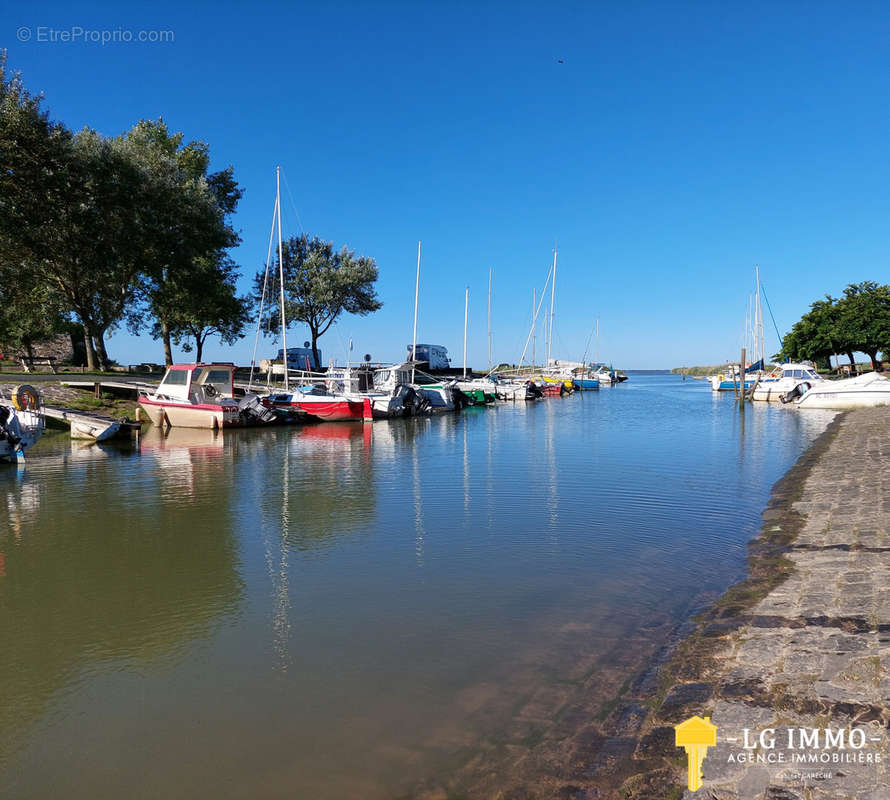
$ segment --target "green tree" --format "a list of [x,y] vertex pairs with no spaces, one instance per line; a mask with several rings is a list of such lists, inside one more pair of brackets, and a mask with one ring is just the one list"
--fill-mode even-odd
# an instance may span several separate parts
[[133,295],[138,274],[138,242],[133,233],[144,215],[133,201],[140,194],[141,175],[108,140],[87,128],[74,136],[61,124],[51,121],[40,100],[25,89],[18,74],[9,75],[4,58],[0,65],[0,261],[17,266],[20,280],[31,286],[39,286],[61,297],[66,310],[74,315],[83,329],[89,368],[109,366],[104,337],[120,320]]
[[[288,239],[282,246],[286,319],[289,327],[294,322],[303,322],[309,327],[315,367],[320,367],[317,341],[344,312],[363,316],[379,309],[383,304],[378,300],[374,286],[378,276],[378,270],[374,259],[357,255],[345,248],[335,252],[332,243],[304,235]],[[264,315],[267,330],[278,330],[280,326],[279,304],[275,301],[276,293],[267,291],[268,301]],[[257,297],[263,293],[264,272],[258,272],[255,282]],[[277,281],[278,267],[277,263],[270,267],[270,276],[274,276],[273,283]]]
[[865,281],[848,285],[844,291],[844,297],[838,302],[839,314],[839,326],[852,363],[853,363],[853,351],[865,352],[869,357],[874,370],[879,366],[877,355],[890,341],[890,287],[871,281]]
[[0,340],[7,346],[22,350],[32,356],[32,343],[57,332],[66,309],[51,286],[39,281],[34,264],[42,252],[40,244],[53,223],[54,210],[68,195],[68,172],[72,143],[70,131],[53,121],[42,107],[42,98],[30,94],[23,84],[19,73],[9,73],[5,54],[0,51]]
[[[188,320],[190,325],[199,324],[200,328],[189,328],[188,336],[206,328],[225,337],[241,335],[237,322],[244,305],[226,286],[211,286],[211,281],[233,282],[237,275],[224,253],[240,241],[229,221],[242,194],[233,176],[232,168],[210,173],[209,145],[196,141],[185,143],[182,132],[172,133],[163,120],[142,120],[116,142],[139,167],[145,176],[143,207],[152,209],[150,215],[143,218],[139,234],[145,257],[140,288],[143,306],[130,312],[128,323],[131,330],[138,333],[149,316],[153,319],[152,336],[162,340],[166,364],[172,364],[172,344],[185,336],[183,321]],[[197,289],[199,297],[194,296],[196,275],[208,281]],[[214,299],[221,303],[215,313],[209,303]],[[199,352],[206,336],[199,333]]]
[[68,326],[62,298],[45,284],[21,281],[22,276],[15,264],[0,264],[0,341],[7,350],[14,349],[13,356],[21,352],[30,357],[34,356],[33,344],[66,331]]
[[839,312],[836,300],[827,294],[824,300],[818,300],[811,304],[811,308],[792,328],[790,332],[783,338],[781,356],[797,361],[810,360],[817,362],[826,360],[834,353],[843,351],[843,343],[839,326]]
[[[215,254],[209,257],[196,259],[187,281],[184,276],[169,284],[183,293],[180,297],[172,297],[166,319],[168,333],[174,343],[186,352],[196,351],[196,361],[201,362],[206,340],[213,335],[218,335],[223,344],[233,344],[243,336],[244,329],[250,319],[252,304],[250,297],[236,295],[237,270],[234,262],[223,254]],[[156,339],[161,335],[160,322],[156,320],[152,332]]]

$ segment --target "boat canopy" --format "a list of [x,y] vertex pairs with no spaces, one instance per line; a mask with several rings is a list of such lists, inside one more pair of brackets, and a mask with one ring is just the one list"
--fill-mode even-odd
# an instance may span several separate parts
[[[191,393],[200,388],[209,396],[216,395],[232,397],[234,392],[233,382],[235,367],[232,363],[214,363],[210,364],[182,364],[170,366],[155,394],[188,402]],[[209,392],[206,387],[211,387]]]

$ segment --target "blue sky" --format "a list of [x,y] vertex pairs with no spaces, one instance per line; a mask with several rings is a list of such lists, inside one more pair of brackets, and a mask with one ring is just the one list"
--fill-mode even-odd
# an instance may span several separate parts
[[[579,359],[596,316],[600,318],[600,356],[624,368],[659,368],[737,358],[756,262],[781,331],[786,331],[814,299],[860,280],[888,281],[890,8],[884,3],[757,2],[370,3],[94,3],[86,10],[60,3],[21,4],[5,13],[0,42],[32,91],[44,91],[52,115],[75,129],[87,125],[114,136],[141,119],[163,117],[172,128],[209,143],[215,169],[231,164],[245,193],[235,220],[244,242],[234,255],[247,280],[265,259],[274,197],[274,167],[280,163],[287,183],[283,201],[285,234],[307,231],[377,259],[382,311],[363,319],[345,317],[322,341],[323,354],[343,360],[348,339],[379,361],[400,358],[411,338],[417,241],[423,240],[419,341],[446,344],[455,363],[461,362],[464,286],[470,286],[470,364],[487,364],[486,297],[489,266],[494,270],[493,319],[495,360],[518,360],[530,323],[532,287],[543,285],[556,243],[559,250],[553,356]],[[48,31],[75,27],[92,30],[173,30],[173,43],[47,41]],[[118,332],[110,341],[110,354],[122,363],[162,359],[159,343]],[[231,349],[211,343],[205,357],[250,362],[253,334]],[[767,317],[767,348],[778,348]],[[303,342],[305,329],[295,328],[288,341]],[[260,354],[272,354],[278,346],[266,340]]]

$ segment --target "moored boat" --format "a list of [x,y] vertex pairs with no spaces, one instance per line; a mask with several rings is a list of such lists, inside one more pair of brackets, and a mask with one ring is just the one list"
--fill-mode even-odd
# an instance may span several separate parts
[[803,380],[793,389],[782,396],[782,402],[793,402],[799,408],[839,410],[890,405],[890,379],[876,372],[871,372],[853,378],[838,380],[821,380],[814,386]]
[[[739,368],[737,364],[727,364],[723,372],[708,378],[713,391],[733,391],[739,389]],[[762,360],[745,368],[745,376],[742,381],[744,390],[749,390],[753,388],[758,378],[756,373],[762,369]]]
[[769,401],[778,402],[783,394],[789,392],[800,384],[805,382],[811,386],[824,380],[811,365],[800,363],[784,363],[755,384],[752,396],[755,401]]
[[42,410],[42,400],[37,390],[28,385],[19,385],[13,390],[9,399],[0,398],[0,462],[13,463],[24,461],[25,451],[34,446],[41,437],[46,426]]
[[234,374],[236,367],[231,363],[195,363],[171,365],[167,370],[162,381],[153,393],[141,392],[137,401],[153,424],[159,426],[165,424],[176,427],[207,428],[215,429],[270,422],[275,418],[275,413],[258,402],[255,395],[248,395],[240,402],[234,398]]
[[281,410],[293,410],[300,411],[317,420],[326,421],[363,420],[365,410],[363,400],[359,398],[351,399],[344,394],[330,391],[325,384],[300,387],[293,392],[270,394],[269,401],[272,407]]

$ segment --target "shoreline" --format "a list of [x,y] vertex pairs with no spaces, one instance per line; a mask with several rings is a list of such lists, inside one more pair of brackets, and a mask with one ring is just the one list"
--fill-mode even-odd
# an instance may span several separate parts
[[[593,797],[651,800],[703,797],[725,800],[764,798],[876,798],[890,795],[887,727],[890,721],[890,603],[881,600],[890,570],[890,504],[881,499],[882,471],[890,445],[882,446],[890,408],[843,412],[837,416],[772,489],[758,535],[749,543],[747,575],[692,620],[692,631],[670,646],[663,660],[634,685],[639,702],[652,690],[656,701],[638,732],[633,758],[638,768],[618,786],[598,786]],[[718,744],[705,757],[701,793],[686,790],[686,754],[675,746],[674,725],[696,714],[709,717],[718,728]],[[838,746],[840,731],[848,738]],[[851,746],[853,730],[860,734]]]
[[[802,559],[819,550],[801,549],[797,544],[811,520],[801,504],[812,503],[814,472],[835,472],[828,462],[848,431],[875,425],[875,409],[839,413],[772,488],[757,533],[748,543],[745,576],[713,601],[706,601],[668,633],[664,644],[654,649],[595,716],[573,720],[572,731],[563,728],[563,737],[543,742],[498,780],[495,776],[500,771],[489,762],[487,776],[459,770],[435,789],[428,784],[411,797],[434,800],[456,797],[496,798],[500,800],[558,798],[569,800],[673,800],[703,798],[710,800],[759,800],[766,786],[775,786],[776,798],[795,800],[811,796],[797,793],[790,772],[771,784],[772,772],[791,763],[772,765],[756,762],[727,769],[724,738],[745,727],[754,731],[778,720],[803,725],[807,714],[823,723],[834,707],[790,691],[791,679],[769,684],[770,671],[754,669],[744,678],[730,659],[747,649],[758,651],[761,631],[770,636],[785,630],[793,640],[785,652],[786,661],[796,658],[795,637],[809,625],[807,619],[786,621],[763,608],[783,594],[783,588],[799,573]],[[686,754],[675,745],[674,725],[696,714],[710,716],[719,729],[718,744],[704,761],[702,790],[693,794],[686,789]],[[832,765],[796,763],[799,786],[824,785]],[[832,618],[827,609],[809,621],[821,632],[856,628],[849,618]],[[890,708],[878,709],[872,704],[854,709],[860,715],[890,721]],[[861,796],[840,782],[841,793],[818,798]],[[890,424],[890,407],[878,416]],[[848,773],[858,768],[841,764]],[[835,779],[843,771],[834,765]],[[851,710],[841,702],[839,711]]]

